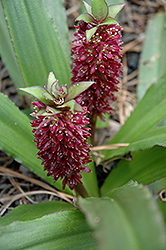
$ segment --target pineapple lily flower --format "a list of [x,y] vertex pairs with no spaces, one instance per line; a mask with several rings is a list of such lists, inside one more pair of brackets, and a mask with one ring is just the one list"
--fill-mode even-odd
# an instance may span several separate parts
[[120,34],[121,28],[115,19],[120,10],[124,7],[124,4],[112,5],[108,6],[105,0],[92,0],[92,6],[84,1],[84,5],[87,13],[81,14],[75,21],[79,21],[79,26],[76,26],[77,30],[75,34],[75,39],[72,44],[73,45],[72,52],[73,56],[72,83],[89,80],[95,82],[92,86],[85,91],[76,99],[79,104],[87,106],[91,119],[98,115],[103,121],[104,119],[103,114],[110,113],[111,109],[110,103],[115,100],[113,93],[118,90],[117,83],[118,85],[122,66],[121,61],[121,47],[122,41],[120,40],[121,36]]
[[87,113],[86,108],[80,106],[74,99],[78,95],[94,83],[92,82],[88,82],[76,83],[68,88],[67,85],[60,86],[52,71],[48,76],[46,87],[37,86],[24,88],[19,89],[34,96],[37,99],[32,103],[34,106],[34,111],[31,115],[37,119],[31,120],[31,125],[34,129],[32,131],[34,135],[37,148],[39,149],[38,156],[42,161],[42,165],[44,165],[44,170],[48,171],[48,176],[52,175],[54,180],[63,179],[63,190],[67,184],[72,191],[78,183],[82,184],[81,179],[81,172],[88,173],[92,171],[88,167],[84,166],[90,162],[90,149],[86,139],[90,136],[89,130],[86,126],[89,122],[86,116]]

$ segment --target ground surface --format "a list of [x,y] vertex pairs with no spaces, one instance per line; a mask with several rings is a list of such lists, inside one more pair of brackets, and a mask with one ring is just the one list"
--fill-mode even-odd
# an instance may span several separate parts
[[[123,56],[122,61],[124,66],[123,75],[119,85],[119,91],[117,94],[117,100],[113,105],[113,110],[111,118],[109,122],[109,128],[106,130],[98,131],[97,142],[102,143],[107,139],[113,136],[121,127],[134,109],[136,104],[136,90],[138,82],[139,67],[139,62],[145,35],[146,27],[148,20],[154,16],[158,12],[163,10],[166,5],[165,0],[156,0],[152,1],[148,0],[143,1],[132,0],[126,1],[126,5],[120,16],[120,23],[123,28],[122,38],[124,43],[122,52]],[[4,215],[15,207],[22,204],[32,204],[50,200],[54,200],[63,198],[66,199],[67,197],[55,192],[45,183],[23,166],[15,161],[0,150],[0,216]],[[4,65],[2,60],[0,60],[0,91],[6,95],[21,109],[25,109],[29,107],[30,103],[30,99],[25,96],[19,96],[15,87]],[[70,40],[73,40],[74,26],[74,19],[78,16],[80,7],[80,0],[65,0],[66,13],[68,22]],[[97,170],[99,180],[100,184],[106,176],[101,165]],[[26,196],[25,193],[29,192]]]

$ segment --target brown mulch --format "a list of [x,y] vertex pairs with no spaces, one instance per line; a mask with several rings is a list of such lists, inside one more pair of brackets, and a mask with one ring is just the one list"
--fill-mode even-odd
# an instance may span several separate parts
[[[156,0],[152,1],[148,0],[143,1],[139,0],[126,1],[126,5],[119,17],[120,23],[123,28],[122,37],[124,43],[122,52],[123,56],[122,61],[124,66],[123,75],[119,85],[119,91],[117,94],[117,101],[113,103],[113,110],[108,128],[104,130],[98,130],[96,140],[100,145],[104,143],[106,138],[109,139],[114,136],[135,108],[137,99],[136,92],[138,81],[139,67],[138,69],[140,55],[141,53],[145,36],[146,27],[148,20],[154,16],[158,12],[166,9],[166,0]],[[18,163],[1,151],[0,152],[0,216],[4,215],[15,207],[24,204],[34,204],[50,200],[64,200],[71,203],[73,198],[72,196],[69,196],[59,192],[35,175],[22,165]],[[0,91],[6,95],[21,109],[26,109],[30,107],[30,99],[26,96],[19,96],[13,82],[10,77],[8,72],[1,59],[0,62]],[[73,38],[74,28],[74,20],[79,14],[80,4],[80,0],[65,0],[66,13],[69,30],[69,36],[70,42]],[[102,167],[100,167],[98,173],[99,179],[102,175]]]

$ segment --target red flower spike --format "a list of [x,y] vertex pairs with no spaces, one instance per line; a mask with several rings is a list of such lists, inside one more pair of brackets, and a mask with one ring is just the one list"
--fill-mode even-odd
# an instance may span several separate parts
[[[44,170],[48,171],[48,176],[52,176],[56,182],[59,178],[63,180],[63,190],[66,184],[68,185],[70,189],[73,189],[77,183],[82,183],[81,180],[82,177],[80,173],[83,172],[87,173],[92,172],[88,168],[84,166],[90,162],[90,151],[89,146],[86,139],[90,137],[89,129],[84,127],[88,124],[88,119],[83,112],[76,112],[66,111],[50,117],[46,117],[40,116],[36,119],[31,121],[31,126],[34,127],[33,131],[37,148],[39,149],[38,156],[42,161],[42,165],[44,165]],[[41,102],[34,102],[35,106],[37,106],[37,110],[39,110],[41,106]]]
[[103,114],[110,113],[111,111],[110,103],[115,100],[113,93],[118,90],[117,84],[119,83],[118,77],[120,77],[122,64],[121,63],[121,44],[122,44],[120,32],[122,28],[117,24],[98,26],[96,32],[92,35],[91,39],[87,42],[87,32],[93,28],[93,25],[85,22],[81,20],[76,28],[79,30],[75,34],[76,39],[73,42],[73,46],[72,50],[73,56],[73,66],[72,73],[73,77],[71,79],[73,85],[75,82],[86,81],[88,80],[96,82],[92,86],[82,93],[76,100],[80,105],[85,105],[90,113],[99,116],[103,121]]
[[110,104],[115,98],[112,93],[118,90],[117,84],[119,83],[118,79],[120,76],[122,65],[120,61],[121,57],[121,47],[122,41],[120,40],[121,36],[120,34],[121,28],[115,19],[118,14],[124,6],[124,4],[110,5],[107,4],[106,0],[92,0],[92,6],[83,1],[86,12],[77,17],[76,21],[80,21],[78,26],[76,28],[79,30],[75,34],[76,39],[72,42],[73,46],[72,50],[73,56],[72,84],[85,80],[93,80],[95,83],[77,98],[77,103],[87,106],[92,118],[95,114],[103,120],[103,114],[110,113],[111,109]]
[[46,87],[37,86],[20,89],[35,96],[37,100],[32,103],[34,106],[34,111],[31,115],[37,119],[31,120],[32,131],[35,138],[34,140],[39,151],[37,154],[39,159],[41,159],[44,166],[44,170],[48,171],[48,176],[52,176],[55,181],[59,179],[63,180],[62,184],[64,189],[67,184],[71,190],[79,183],[82,183],[81,178],[81,172],[88,173],[92,171],[86,166],[91,161],[90,156],[90,149],[87,140],[90,137],[89,128],[85,127],[90,122],[86,116],[87,113],[86,108],[82,107],[72,99],[93,84],[90,82],[82,82],[82,85],[78,84],[72,85],[68,89],[66,85],[60,86],[52,71],[48,77]]

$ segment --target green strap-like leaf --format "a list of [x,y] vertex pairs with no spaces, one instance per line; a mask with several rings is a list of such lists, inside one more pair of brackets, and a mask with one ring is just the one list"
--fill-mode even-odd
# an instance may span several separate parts
[[139,71],[139,82],[137,90],[138,98],[139,102],[142,99],[145,94],[147,89],[155,82],[158,81],[161,76],[166,73],[166,45],[165,47],[166,41],[166,35],[165,31],[166,19],[166,14],[164,13],[158,13],[154,19],[150,20],[149,20],[146,33],[146,37],[144,43],[143,51],[142,51],[140,64]]
[[[70,69],[67,57],[64,50],[57,31],[54,25],[52,18],[41,0],[35,1],[30,1],[22,0],[21,2],[18,0],[13,1],[7,0],[2,0],[3,9],[13,46],[24,81],[26,86],[39,85],[44,85],[46,81],[48,73],[53,70],[57,79],[59,80],[60,84],[69,84],[71,75],[70,74]],[[57,3],[54,1],[55,5]]]
[[64,0],[57,0],[59,1],[51,0],[43,0],[43,2],[46,8],[49,12],[52,17],[56,28],[57,28],[58,34],[60,38],[62,43],[65,50],[65,52],[68,58],[69,63],[71,64],[71,52],[69,43],[68,32],[67,19],[66,12],[64,4]]
[[[41,165],[41,161],[36,157],[37,149],[33,141],[34,139],[33,135],[31,131],[32,129],[30,125],[30,119],[17,108],[7,97],[0,93],[0,149],[6,153],[38,175],[45,180],[59,189],[62,190],[62,182],[58,181],[54,183],[52,177],[47,177],[47,173],[43,170],[43,166]],[[71,191],[68,187],[65,192],[70,193],[71,195]]]
[[165,138],[166,132],[166,126],[161,126],[163,127],[158,127],[154,129],[150,130],[150,132],[145,133],[134,141],[129,144],[129,146],[121,147],[117,149],[109,150],[107,152],[108,155],[114,158],[122,157],[129,152],[133,151],[137,151],[146,150],[153,147],[154,145],[158,145],[166,147],[166,136]]
[[[153,135],[152,129],[154,128],[161,122],[166,118],[166,103],[165,99],[166,93],[166,76],[163,77],[149,89],[144,97],[135,109],[129,118],[118,133],[115,136],[108,144],[121,143],[137,143],[139,140],[146,139],[147,133],[152,133]],[[106,151],[106,150],[102,152],[105,156],[105,160],[113,157],[117,154],[119,154],[119,148],[116,152],[116,150]],[[138,142],[138,151],[141,146]],[[149,148],[147,147],[149,146],[144,144],[145,148],[144,149]],[[149,137],[150,148],[152,145]],[[162,137],[160,137],[160,141],[164,142],[163,141]],[[159,130],[156,130],[156,132],[159,132]],[[130,150],[132,150],[132,147],[130,147]],[[127,151],[129,149],[126,149],[126,153]],[[156,134],[157,137],[157,133]]]
[[33,220],[37,218],[40,218],[45,215],[61,211],[70,210],[76,210],[76,208],[72,205],[66,202],[58,201],[48,201],[46,202],[42,202],[37,204],[29,205],[23,205],[19,206],[12,210],[6,215],[0,218],[0,226],[8,225],[14,221],[28,221]]
[[96,249],[95,243],[93,238],[92,233],[88,226],[86,222],[83,214],[78,210],[74,211],[68,211],[58,212],[44,216],[38,219],[27,221],[17,221],[5,226],[0,226],[0,249],[9,250],[9,249],[16,250],[24,249],[39,250],[47,250],[51,249],[58,250],[79,250],[77,249],[84,250],[92,250]]
[[135,152],[131,153],[131,158],[129,161],[125,160],[121,160],[117,166],[117,168],[113,169],[105,181],[102,187],[101,188],[101,193],[102,195],[106,195],[106,194],[110,189],[119,187],[123,185],[127,182],[131,180],[137,181],[146,185],[166,176],[166,169],[165,165],[166,161],[166,147],[155,146],[151,149],[139,152]]
[[152,198],[152,196],[148,190],[148,189],[142,186],[135,183],[131,183],[109,193],[108,196],[110,197],[80,199],[80,206],[85,214],[88,223],[94,232],[95,237],[99,247],[99,249],[124,250],[163,250],[166,248],[165,239],[165,228],[160,211],[156,203]]
[[86,190],[90,197],[99,197],[99,194],[98,185],[96,171],[94,163],[94,162],[95,161],[91,162],[86,166],[93,172],[86,174],[88,173],[82,173],[82,179],[81,179]]
[[2,58],[5,65],[10,73],[10,75],[15,83],[16,87],[25,87],[25,85],[22,77],[21,74],[17,60],[15,56],[15,53],[12,45],[10,36],[8,30],[7,25],[5,21],[5,17],[3,12],[2,3],[1,1],[0,3],[0,54]]

